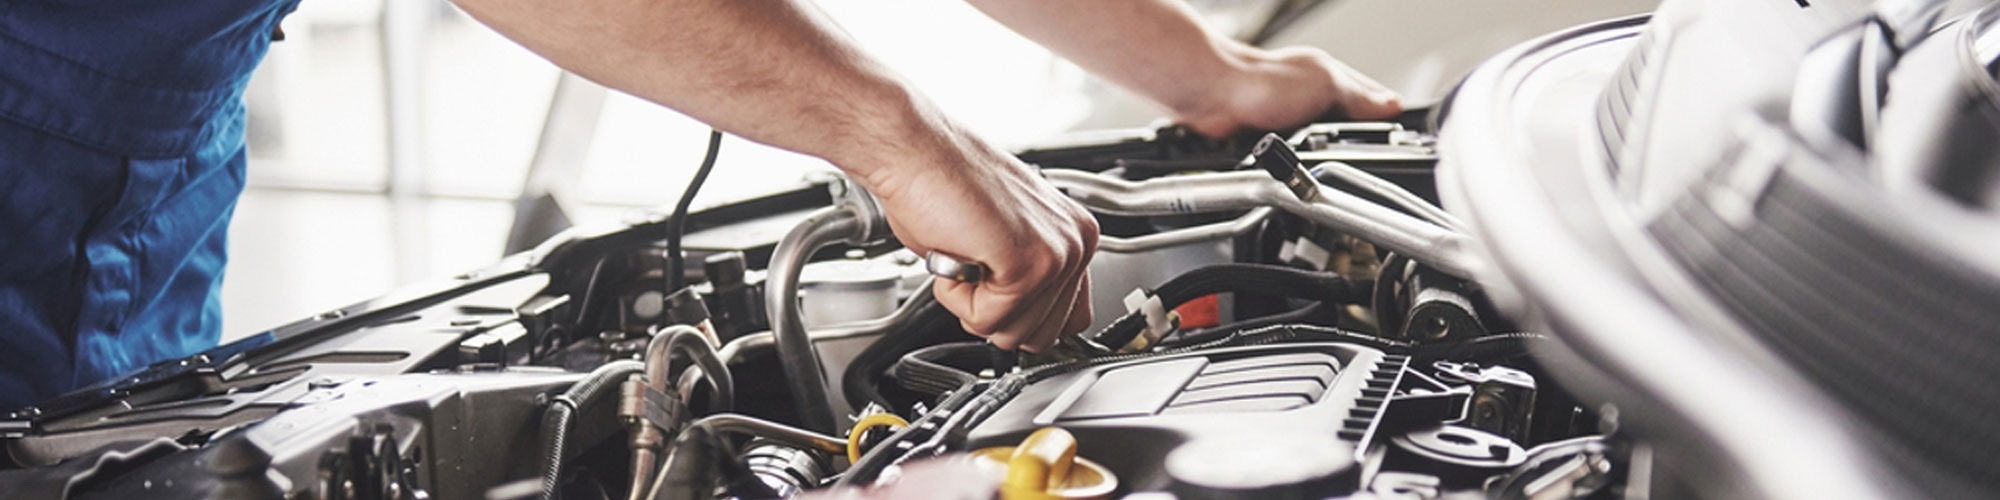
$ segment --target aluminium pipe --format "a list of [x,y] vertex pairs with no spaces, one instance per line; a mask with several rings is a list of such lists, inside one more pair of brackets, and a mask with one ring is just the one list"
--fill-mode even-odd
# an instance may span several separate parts
[[828,389],[819,358],[804,326],[798,300],[800,272],[813,254],[821,248],[839,242],[862,238],[868,229],[858,212],[846,204],[815,211],[794,228],[776,245],[768,265],[766,279],[766,308],[779,357],[786,375],[787,383],[804,425],[810,429],[821,432],[834,432],[838,424],[830,402]]
[[[654,390],[663,393],[672,393],[675,389],[668,379],[672,369],[670,360],[675,349],[702,351],[710,348],[702,331],[694,326],[677,324],[660,329],[649,342],[643,358],[644,382]],[[661,430],[645,422],[635,422],[631,442],[632,483],[628,500],[638,500],[641,494],[651,488],[649,483],[659,460],[658,449],[666,440]],[[717,411],[726,411],[733,401],[733,382],[726,368],[716,358],[712,350],[704,352],[689,352],[689,358],[698,365],[688,371],[704,373],[715,389]]]
[[692,325],[677,324],[667,326],[657,331],[648,343],[643,358],[647,383],[655,390],[666,392],[673,388],[666,380],[671,368],[669,360],[671,356],[671,339],[678,335],[690,335],[701,336],[700,330]]
[[1268,218],[1273,209],[1261,207],[1249,211],[1234,219],[1196,226],[1173,229],[1157,233],[1132,237],[1100,236],[1097,250],[1122,253],[1137,253],[1198,242],[1222,239],[1246,233]]
[[661,468],[644,495],[633,495],[639,498],[657,499],[706,498],[716,486],[712,479],[718,468],[711,456],[696,456],[697,451],[702,450],[703,440],[718,438],[723,434],[742,434],[796,447],[815,450],[833,456],[842,456],[846,450],[846,440],[804,429],[800,429],[739,414],[717,414],[696,421],[683,431],[668,454],[667,465]]
[[1420,218],[1455,231],[1462,230],[1465,226],[1461,220],[1434,204],[1387,180],[1340,161],[1323,161],[1315,164],[1312,170],[1315,175],[1322,174],[1333,177],[1375,194],[1409,211]]
[[1165,177],[1136,182],[1074,170],[1050,169],[1042,172],[1051,183],[1091,209],[1114,215],[1139,216],[1182,214],[1272,207],[1369,241],[1457,277],[1470,279],[1485,265],[1475,241],[1460,233],[1325,186],[1317,186],[1318,194],[1312,202],[1301,199],[1264,171],[1244,171]]

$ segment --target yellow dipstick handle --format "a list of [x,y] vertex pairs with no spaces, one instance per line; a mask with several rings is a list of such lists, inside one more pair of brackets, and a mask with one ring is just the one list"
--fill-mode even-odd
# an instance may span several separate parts
[[[1008,473],[1003,489],[1003,498],[1008,497],[1007,492],[1011,490],[1026,493],[1043,493],[1060,488],[1067,480],[1075,460],[1077,443],[1073,435],[1067,431],[1056,427],[1046,427],[1031,434],[1016,448],[1008,463]],[[1022,495],[1029,497],[1041,495]]]
[[865,432],[875,427],[882,426],[888,426],[894,428],[907,428],[909,423],[896,415],[885,413],[870,414],[858,421],[848,434],[846,452],[850,463],[858,462],[862,453],[860,440]]

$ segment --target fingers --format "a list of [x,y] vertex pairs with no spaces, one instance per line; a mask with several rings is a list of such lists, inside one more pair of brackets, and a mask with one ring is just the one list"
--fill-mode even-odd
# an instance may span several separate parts
[[1334,74],[1335,86],[1341,93],[1337,106],[1350,118],[1364,120],[1390,119],[1395,117],[1402,112],[1402,104],[1400,95],[1365,75],[1341,63],[1335,62]]
[[1062,286],[1052,290],[1052,294],[1046,296],[1047,306],[1041,318],[1029,329],[1021,331],[1020,347],[1030,352],[1037,352],[1053,344],[1063,333],[1080,288],[1076,282],[1084,273],[1082,266],[1077,266],[1073,271],[1062,277]]
[[896,189],[877,190],[894,233],[911,249],[922,254],[932,250],[986,264],[989,274],[979,282],[968,283],[945,279],[934,280],[933,291],[938,302],[960,318],[961,326],[1003,348],[1045,348],[1064,331],[1076,331],[1074,315],[1089,313],[1075,304],[1088,301],[1086,270],[1098,238],[1098,224],[1089,212],[1047,183],[1030,166],[976,141],[946,144],[969,149],[950,151],[936,162],[970,164],[963,168],[938,168],[934,163],[897,178]]
[[[1064,246],[1072,250],[1068,256],[1048,259],[1063,263],[1058,267],[1036,269],[1031,263],[1028,270],[1012,272],[1001,269],[994,269],[994,277],[1008,280],[982,283],[967,283],[944,279],[934,281],[934,292],[941,304],[961,317],[960,325],[970,333],[984,337],[996,347],[1009,350],[1020,348],[1033,352],[1052,346],[1061,335],[1076,332],[1088,327],[1091,320],[1088,268],[1091,252],[1074,251],[1075,247],[1092,248],[1095,237]],[[1011,284],[1033,284],[1020,288],[1005,286]]]
[[[984,337],[995,346],[1007,350],[1025,347],[1032,351],[1053,344],[1069,317],[1087,263],[1085,257],[1073,253],[1069,255],[1033,261],[1023,269],[1012,272],[995,268],[995,277],[1007,280],[973,284],[957,283],[953,292],[969,287],[971,311],[960,319],[968,332]],[[1056,265],[1040,264],[1052,260]]]
[[1061,330],[1062,334],[1068,334],[1082,332],[1090,327],[1094,320],[1094,315],[1091,292],[1093,288],[1087,267],[1079,283],[1079,292],[1075,297],[1067,320]]

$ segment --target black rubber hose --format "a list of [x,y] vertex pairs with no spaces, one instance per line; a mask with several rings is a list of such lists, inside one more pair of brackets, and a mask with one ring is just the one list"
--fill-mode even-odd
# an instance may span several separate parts
[[701,368],[703,375],[712,386],[709,413],[727,412],[733,409],[733,399],[734,391],[733,376],[726,365],[697,330],[680,330],[668,339],[668,352],[674,355],[685,356]]
[[1435,342],[1423,344],[1415,351],[1419,360],[1464,358],[1473,359],[1513,358],[1530,355],[1535,344],[1554,341],[1548,336],[1543,334],[1526,332],[1511,332],[1490,334],[1475,338],[1451,342]]
[[666,293],[672,293],[681,289],[683,284],[685,265],[681,244],[691,203],[711,172],[718,156],[722,135],[719,131],[712,128],[704,158],[692,179],[677,202],[675,209],[670,218],[667,237],[667,251],[668,269],[666,274],[667,284]]
[[1225,338],[1236,332],[1283,324],[1307,323],[1316,316],[1324,313],[1326,308],[1324,303],[1316,302],[1287,312],[1248,319],[1217,326],[1188,331],[1171,339],[1162,341],[1159,345],[1164,349],[1201,344]]
[[933,396],[958,389],[978,379],[973,373],[951,366],[958,365],[969,366],[987,362],[995,348],[985,342],[958,342],[921,348],[902,356],[892,369],[892,376],[906,389]]
[[1384,259],[1373,286],[1372,307],[1376,322],[1376,332],[1382,336],[1399,335],[1402,331],[1406,308],[1398,298],[1398,288],[1404,283],[1408,270],[1409,260],[1399,254],[1391,254]]
[[556,489],[561,473],[561,465],[565,447],[566,434],[574,409],[566,404],[553,404],[543,413],[543,426],[544,454],[541,467],[542,475],[540,499],[549,500],[556,498]]
[[909,299],[927,301],[906,324],[898,325],[870,344],[852,360],[842,375],[843,394],[852,408],[863,408],[869,403],[879,403],[886,407],[893,406],[877,389],[877,376],[891,369],[905,355],[918,349],[957,339],[962,331],[957,318],[936,301],[927,290]]
[[764,284],[766,310],[769,315],[771,332],[797,417],[807,429],[829,434],[838,432],[839,420],[833,409],[829,385],[822,363],[799,313],[799,280],[802,268],[809,262],[812,253],[826,246],[845,241],[861,233],[863,222],[853,209],[843,205],[821,209],[809,215],[792,228],[772,250]]
[[[1281,266],[1258,264],[1222,264],[1199,268],[1180,275],[1160,286],[1153,292],[1168,310],[1197,298],[1222,292],[1304,299],[1341,304],[1360,303],[1368,298],[1364,292],[1336,273],[1310,271]],[[1132,311],[1087,338],[1098,344],[1114,349],[1127,344],[1145,329],[1146,319],[1141,311]]]
[[614,394],[621,383],[633,375],[643,373],[643,364],[629,359],[608,363],[597,368],[562,393],[552,398],[543,415],[544,454],[541,469],[543,473],[541,499],[546,500],[557,498],[556,490],[561,474],[567,434],[573,414],[607,394]]

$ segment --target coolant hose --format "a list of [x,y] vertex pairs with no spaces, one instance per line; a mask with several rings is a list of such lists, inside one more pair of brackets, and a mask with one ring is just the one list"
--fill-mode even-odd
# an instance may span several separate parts
[[637,361],[619,360],[600,366],[562,393],[552,398],[543,415],[544,456],[541,469],[543,473],[541,499],[546,500],[555,498],[557,485],[560,479],[568,429],[573,415],[583,407],[592,404],[607,394],[615,393],[620,384],[631,376],[644,372],[644,365]]
[[867,230],[854,211],[843,205],[814,212],[788,233],[774,248],[766,277],[766,306],[778,356],[801,421],[806,427],[819,432],[835,432],[836,416],[832,410],[822,366],[803,322],[798,301],[800,272],[815,251],[822,247],[862,235]]

